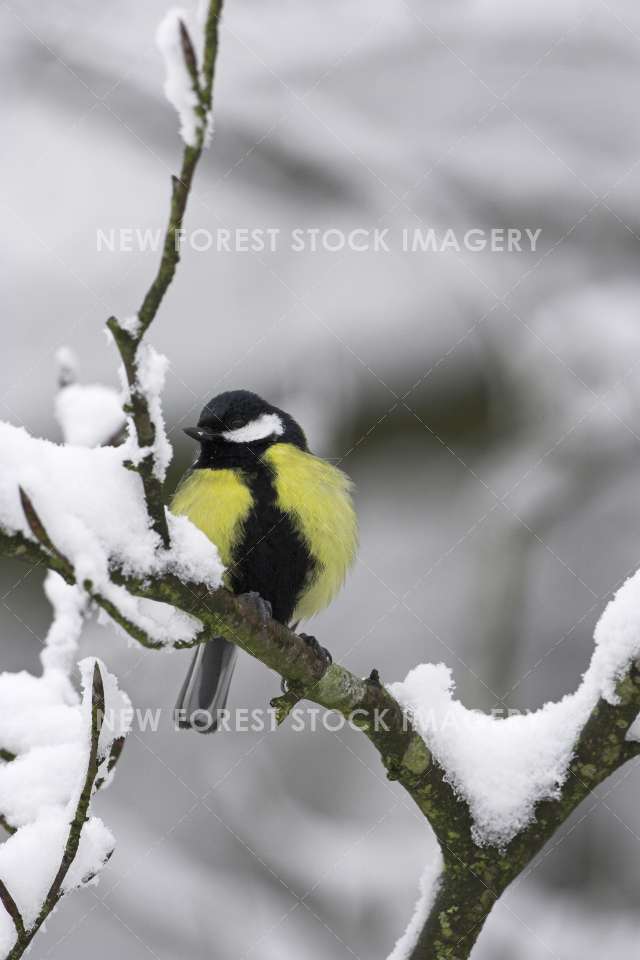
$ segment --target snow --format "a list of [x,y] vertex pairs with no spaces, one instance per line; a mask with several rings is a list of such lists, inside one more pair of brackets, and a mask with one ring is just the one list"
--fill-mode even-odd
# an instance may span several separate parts
[[40,657],[45,671],[58,670],[68,677],[72,668],[78,643],[83,625],[86,606],[86,596],[80,587],[67,584],[56,572],[48,571],[44,584],[45,593],[52,606],[54,614],[52,622],[45,639],[45,645]]
[[[17,827],[26,825],[36,820],[41,810],[46,807],[66,805],[77,784],[77,771],[82,768],[82,763],[85,753],[75,725],[70,724],[69,731],[76,739],[72,742],[49,746],[36,746],[0,768],[0,809],[10,824]],[[77,708],[67,708],[71,711]]]
[[63,440],[69,444],[91,447],[100,446],[109,442],[120,432],[125,422],[123,408],[123,395],[113,389],[101,384],[77,384],[78,362],[74,353],[69,347],[63,346],[57,350],[55,356],[58,369],[58,380],[60,387],[54,402],[54,414],[61,428]]
[[[128,432],[127,440],[123,446],[123,458],[137,465],[151,452],[154,459],[154,473],[160,482],[164,481],[167,469],[171,461],[173,452],[166,431],[162,410],[161,395],[164,387],[168,365],[168,359],[147,344],[140,344],[137,353],[137,380],[136,389],[145,399],[155,431],[155,438],[153,448],[141,448],[138,444],[135,429],[131,419],[127,420]],[[122,365],[119,372],[124,395],[129,399],[129,390],[126,374]]]
[[24,671],[14,674],[0,673],[0,746],[16,754],[22,754],[35,747],[77,742],[81,734],[81,718],[76,709],[78,697],[70,692],[66,677],[62,677],[55,671],[38,678]]
[[[217,550],[207,537],[185,518],[167,514],[172,542],[170,550],[161,550],[158,537],[149,526],[140,478],[122,465],[129,453],[128,447],[90,449],[61,445],[31,437],[24,429],[0,422],[0,528],[31,536],[19,499],[19,484],[26,490],[54,544],[73,566],[79,583],[91,580],[94,590],[113,600],[128,617],[161,641],[193,638],[199,622],[183,613],[172,618],[173,632],[168,638],[164,632],[166,616],[162,616],[156,628],[149,604],[143,613],[139,601],[111,582],[109,576],[110,563],[118,566],[124,573],[141,577],[171,573],[184,581],[195,580],[215,589],[222,583],[223,568]],[[150,368],[158,378],[153,382],[150,372],[147,385],[157,389],[160,382],[157,365],[151,361]]]
[[[159,480],[163,482],[172,457],[172,448],[166,433],[161,403],[161,395],[164,388],[166,374],[168,367],[168,359],[149,345],[143,344],[138,348],[137,359],[137,371],[138,387],[141,393],[145,396],[155,431],[154,455],[155,473]],[[136,454],[130,443],[126,449],[131,460]],[[137,451],[138,455],[144,455],[144,451]]]
[[90,447],[100,446],[112,440],[124,426],[125,418],[122,407],[122,397],[117,391],[101,384],[86,384],[70,383],[59,390],[55,398],[54,407],[55,416],[61,428],[63,438],[68,444]]
[[55,352],[55,359],[58,369],[58,379],[61,386],[65,386],[74,382],[77,377],[77,369],[78,365],[76,356],[72,349],[63,345]]
[[577,691],[556,703],[548,703],[535,712],[502,718],[467,709],[454,698],[454,685],[451,672],[444,664],[422,664],[411,670],[404,681],[390,685],[389,690],[412,716],[417,728],[458,794],[468,802],[472,816],[474,837],[477,843],[504,846],[533,820],[537,803],[544,799],[556,797],[566,778],[578,734],[599,699],[616,703],[616,684],[640,653],[640,575],[639,571],[625,583],[604,611],[595,631],[595,649],[589,666]]
[[419,894],[412,917],[406,930],[396,943],[392,952],[386,960],[408,960],[417,942],[420,933],[432,908],[438,889],[438,884],[443,866],[443,858],[439,849],[427,865],[420,879]]
[[120,327],[126,331],[131,336],[135,338],[140,334],[140,321],[138,315],[135,314],[124,318],[118,321]]
[[[0,875],[13,896],[27,927],[35,922],[59,866],[69,830],[68,814],[63,810],[57,809],[45,812],[35,821],[8,838],[0,848]],[[78,852],[63,884],[63,892],[67,893],[81,885],[84,878],[89,878],[99,871],[113,851],[114,838],[99,818],[91,817],[85,825],[81,837]],[[0,951],[5,957],[15,942],[15,929],[7,912],[2,908],[0,915]]]
[[180,37],[180,22],[184,24],[193,40],[197,33],[192,27],[192,18],[186,9],[175,7],[169,10],[157,28],[156,43],[164,59],[166,72],[164,92],[167,98],[177,112],[180,120],[180,133],[183,140],[188,146],[195,146],[200,122],[195,110],[198,104],[198,98],[193,89],[192,80],[185,64]]
[[[0,746],[17,754],[16,759],[0,765],[0,811],[16,830],[0,847],[0,876],[16,902],[27,928],[35,922],[59,867],[86,774],[91,743],[92,678],[95,664],[99,663],[105,691],[105,714],[116,719],[101,729],[97,756],[104,766],[97,777],[106,776],[106,765],[114,738],[127,734],[131,720],[130,700],[118,687],[117,680],[96,659],[88,658],[79,663],[83,692],[82,701],[63,681],[68,679],[58,662],[37,678],[26,673],[0,674]],[[113,850],[115,839],[99,818],[90,817],[83,827],[78,851],[63,884],[63,891],[68,892],[99,872]],[[6,956],[15,942],[15,928],[3,906],[0,910],[0,955]],[[50,592],[59,603],[61,595],[54,586]]]

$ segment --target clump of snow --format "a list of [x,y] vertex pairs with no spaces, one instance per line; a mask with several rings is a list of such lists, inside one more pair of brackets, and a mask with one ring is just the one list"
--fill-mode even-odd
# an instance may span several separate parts
[[[116,564],[124,573],[142,577],[172,573],[183,581],[194,580],[215,588],[221,585],[223,569],[217,549],[204,534],[182,517],[168,516],[172,545],[168,551],[160,549],[159,537],[150,529],[140,478],[122,464],[128,453],[126,447],[92,449],[59,445],[32,437],[23,429],[0,422],[0,527],[10,532],[18,531],[31,536],[19,499],[19,485],[26,490],[55,546],[72,563],[79,585],[90,579],[94,590],[112,599],[119,606],[126,605],[125,615],[138,624],[139,602],[110,581],[109,564]],[[176,615],[173,622],[176,632],[165,640],[190,639],[195,635],[197,621],[184,615]],[[154,626],[147,608],[142,629]],[[161,625],[153,636],[161,640]]]
[[55,354],[55,358],[58,369],[58,381],[61,386],[65,386],[74,382],[77,377],[77,369],[78,365],[76,355],[69,347],[63,346],[58,349]]
[[155,427],[154,457],[155,473],[160,481],[164,481],[165,475],[172,458],[172,448],[166,433],[161,403],[161,395],[164,388],[168,362],[167,357],[159,353],[150,345],[144,344],[138,349],[137,358],[137,371],[138,387],[146,399],[151,419]]
[[75,708],[79,700],[68,684],[67,678],[54,671],[39,678],[23,671],[15,674],[0,673],[0,746],[15,754],[24,753],[33,747],[76,742],[80,736],[81,719]]
[[[128,421],[128,436],[123,448],[124,458],[137,466],[151,451],[154,462],[154,472],[159,481],[163,483],[173,452],[166,432],[162,408],[161,397],[168,367],[168,359],[147,344],[142,344],[137,350],[137,380],[136,389],[145,398],[155,433],[153,448],[141,448],[138,443],[134,426],[131,420]],[[128,395],[128,385],[124,367],[120,367],[120,374],[124,393]]]
[[[164,59],[166,72],[164,87],[164,93],[178,114],[180,122],[180,133],[183,140],[189,146],[196,146],[200,120],[196,112],[198,98],[194,90],[191,77],[185,63],[180,34],[180,24],[183,23],[188,30],[192,20],[189,12],[182,8],[174,7],[169,10],[158,26],[156,34],[156,43]],[[195,31],[189,30],[190,36],[194,37]]]
[[49,571],[45,579],[44,586],[45,593],[53,608],[54,616],[45,641],[45,645],[41,655],[41,661],[45,672],[58,669],[63,675],[68,676],[72,668],[84,621],[84,615],[87,603],[86,596],[78,586],[68,584],[55,572]]
[[97,447],[107,443],[117,436],[126,421],[122,406],[122,396],[115,389],[99,384],[86,384],[70,383],[61,388],[55,397],[54,408],[55,416],[61,428],[63,438],[68,444],[90,447]]
[[431,911],[438,890],[439,882],[443,867],[443,858],[439,849],[427,865],[421,877],[419,887],[419,894],[411,920],[403,935],[399,938],[387,960],[408,960],[418,940],[419,935]]
[[137,337],[140,332],[140,321],[138,315],[136,314],[124,318],[118,321],[120,327],[133,337]]
[[444,664],[416,666],[402,682],[390,685],[389,690],[410,714],[433,755],[458,793],[468,802],[474,823],[474,838],[477,843],[504,846],[533,820],[537,802],[557,796],[565,780],[579,733],[599,699],[616,703],[616,685],[633,661],[640,656],[640,575],[640,571],[626,582],[606,608],[595,630],[595,649],[589,666],[577,691],[556,703],[548,703],[535,712],[502,718],[467,709],[454,698],[454,685],[450,670]]
[[[0,674],[0,746],[16,754],[16,759],[0,764],[0,812],[16,831],[0,847],[0,876],[16,902],[27,929],[36,921],[60,864],[87,771],[91,744],[91,712],[93,671],[97,661],[90,657],[79,664],[83,691],[82,701],[64,681],[68,679],[58,664],[38,678],[25,673]],[[112,852],[115,840],[99,818],[90,817],[83,827],[78,851],[63,884],[63,892],[68,892],[97,874]],[[130,727],[132,713],[129,699],[103,665],[99,664],[105,690],[105,715],[117,718],[102,726],[98,747],[99,767],[97,780],[106,776],[106,767],[114,739],[126,735]],[[15,928],[6,910],[0,906],[0,955],[7,956],[15,942]]]
[[[35,821],[43,808],[66,805],[77,784],[78,774],[85,756],[84,746],[79,737],[74,741],[51,746],[37,746],[18,756],[15,760],[0,767],[0,810],[11,825],[19,827]],[[79,730],[74,726],[70,726],[70,732],[77,736]]]
[[[28,929],[36,920],[61,861],[69,830],[69,813],[60,807],[44,811],[36,821],[22,828],[4,842],[0,848],[0,876],[10,891]],[[63,892],[68,893],[99,872],[114,849],[114,837],[99,818],[91,817],[84,825],[78,851],[63,884]],[[5,957],[14,945],[16,937],[14,925],[3,906],[0,910],[0,954]]]

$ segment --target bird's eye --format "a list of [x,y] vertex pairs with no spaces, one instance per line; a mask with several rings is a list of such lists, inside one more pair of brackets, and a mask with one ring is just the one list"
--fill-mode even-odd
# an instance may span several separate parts
[[229,430],[234,430],[244,425],[244,418],[240,416],[235,416],[230,418],[227,422],[227,426]]

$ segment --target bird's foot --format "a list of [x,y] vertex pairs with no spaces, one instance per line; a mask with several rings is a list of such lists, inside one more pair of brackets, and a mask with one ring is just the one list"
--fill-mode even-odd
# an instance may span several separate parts
[[324,659],[328,667],[333,662],[331,654],[327,649],[320,645],[316,638],[310,635],[300,633],[299,635],[311,649],[316,654]]
[[[325,648],[320,645],[315,637],[303,633],[297,634],[310,648],[313,652],[324,660],[327,667],[333,663],[331,653]],[[290,684],[283,678],[281,680],[281,692],[286,695],[290,692],[291,688]]]
[[264,623],[273,618],[272,607],[270,602],[264,599],[256,591],[249,591],[246,595],[251,601],[256,611]]

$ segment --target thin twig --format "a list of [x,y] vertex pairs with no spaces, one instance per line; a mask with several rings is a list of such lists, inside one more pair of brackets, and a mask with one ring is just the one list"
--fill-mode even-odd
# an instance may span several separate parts
[[162,485],[157,473],[153,450],[156,438],[156,430],[146,396],[140,386],[138,352],[143,339],[158,310],[175,274],[180,258],[180,240],[183,222],[195,172],[206,142],[208,122],[212,107],[214,74],[218,47],[218,29],[223,0],[210,0],[206,24],[203,62],[201,80],[198,75],[196,55],[190,38],[184,25],[180,24],[183,55],[198,98],[196,110],[199,121],[197,128],[195,145],[185,145],[180,174],[172,177],[170,212],[160,261],[156,275],[147,292],[137,315],[137,325],[126,330],[114,316],[108,319],[107,326],[113,336],[122,360],[129,389],[129,401],[125,409],[133,423],[139,448],[145,452],[142,458],[132,467],[139,475],[143,484],[147,509],[153,528],[160,538],[165,548],[169,546],[170,540],[164,505]]
[[184,61],[191,79],[193,89],[200,104],[202,96],[202,91],[200,85],[200,80],[198,70],[197,58],[190,35],[184,22],[180,19],[179,24],[181,47]]
[[9,824],[4,815],[0,814],[0,825],[7,833],[11,835],[16,832],[16,828],[15,828]]
[[46,550],[62,559],[58,553],[33,505],[32,501],[22,486],[19,486],[19,495],[22,508],[29,527],[34,536],[44,548]]
[[[40,560],[51,560],[51,568],[55,570],[70,584],[76,583],[75,571],[71,563],[54,545],[32,501],[24,489],[19,488],[21,502],[30,530],[38,540],[42,549]],[[133,638],[142,645],[150,649],[159,649],[165,644],[152,638],[140,627],[120,612],[116,604],[96,590],[91,580],[85,579],[81,585],[91,600],[104,611]],[[33,556],[33,551],[28,548],[29,541],[20,540],[16,549]],[[0,540],[0,546],[5,545],[8,539],[5,534]]]
[[18,942],[25,938],[25,929],[23,919],[21,913],[8,889],[2,880],[0,880],[0,900],[11,918],[15,926]]
[[98,790],[103,786],[107,778],[111,773],[115,767],[122,753],[126,739],[124,736],[115,738],[111,746],[109,757],[106,766],[106,775],[95,782],[95,789]]
[[[23,955],[40,927],[51,913],[63,895],[63,884],[77,853],[80,842],[82,830],[87,819],[89,806],[99,766],[98,750],[100,733],[105,710],[104,687],[100,669],[96,661],[92,678],[90,747],[86,773],[83,786],[70,827],[60,864],[57,872],[46,896],[39,914],[33,925],[26,930],[20,916],[21,931],[12,913],[18,936],[16,944],[5,960],[16,960]],[[9,912],[11,912],[0,887],[0,898]],[[8,891],[4,888],[5,894],[9,895]]]

